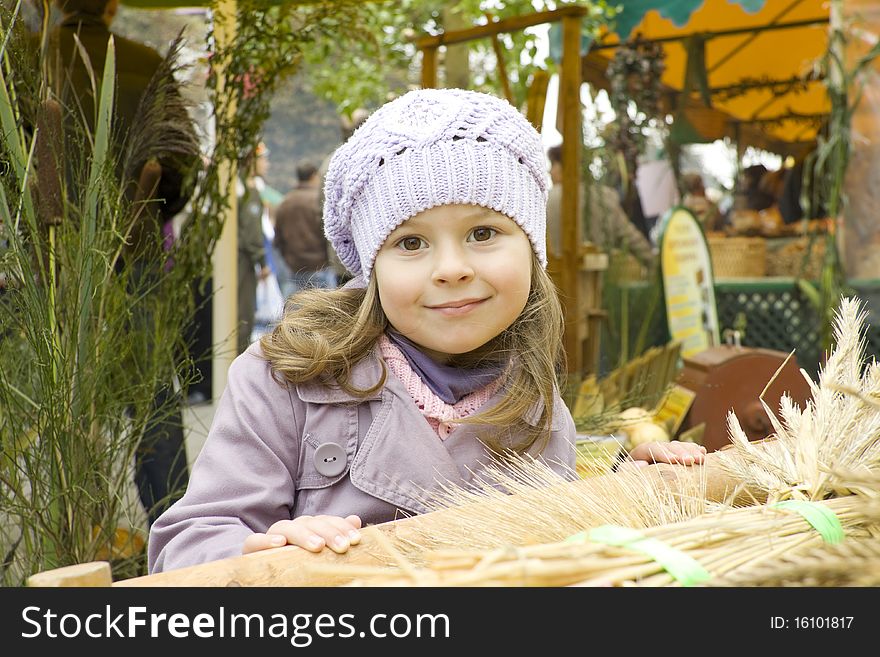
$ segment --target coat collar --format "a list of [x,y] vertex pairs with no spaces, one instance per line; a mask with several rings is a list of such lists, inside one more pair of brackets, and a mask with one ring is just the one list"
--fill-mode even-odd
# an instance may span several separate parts
[[[341,388],[320,383],[304,383],[295,388],[300,399],[305,402],[321,404],[348,404],[366,401],[376,401],[381,399],[382,388],[366,396],[353,395]],[[377,346],[371,354],[353,367],[351,377],[352,387],[366,389],[376,384],[381,378],[384,366]],[[543,400],[538,400],[532,408],[522,419],[531,426],[537,426],[543,409]],[[564,407],[558,399],[553,410],[553,419],[551,430],[556,431],[564,427]],[[504,387],[487,402],[487,407],[498,404],[504,391]],[[394,376],[389,372],[387,376]]]
[[[356,403],[366,401],[373,401],[381,399],[381,388],[366,396],[359,396],[353,395],[340,387],[327,385],[323,383],[310,383],[299,384],[295,388],[300,399],[304,402],[322,404],[337,404]],[[366,389],[375,385],[382,378],[383,365],[375,348],[372,354],[355,365],[351,372],[351,386],[357,389]]]

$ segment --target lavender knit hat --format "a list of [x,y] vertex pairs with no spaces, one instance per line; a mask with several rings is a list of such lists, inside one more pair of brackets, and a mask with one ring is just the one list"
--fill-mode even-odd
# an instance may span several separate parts
[[540,135],[517,109],[505,100],[487,94],[459,89],[422,89],[407,93],[376,110],[332,156],[325,180],[324,222],[326,235],[346,269],[368,281],[377,253],[389,234],[404,221],[424,210],[447,204],[476,204],[503,213],[515,221],[527,235],[541,263],[546,267],[546,208],[548,180]]

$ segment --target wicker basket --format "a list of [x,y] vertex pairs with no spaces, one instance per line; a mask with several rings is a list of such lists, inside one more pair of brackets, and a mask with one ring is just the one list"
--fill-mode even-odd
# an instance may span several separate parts
[[606,274],[610,281],[621,283],[642,281],[648,279],[648,272],[646,268],[635,256],[628,252],[614,250],[609,255],[609,263]]
[[760,278],[766,275],[767,262],[766,253],[767,249],[765,239],[760,237],[713,237],[707,237],[715,279]]
[[767,265],[767,275],[778,277],[801,277],[810,280],[817,280],[820,276],[824,261],[826,241],[824,236],[819,236],[812,245],[806,237],[783,245],[768,252]]

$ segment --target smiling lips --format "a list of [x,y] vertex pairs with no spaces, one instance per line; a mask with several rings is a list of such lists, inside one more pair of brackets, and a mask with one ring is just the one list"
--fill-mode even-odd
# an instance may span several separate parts
[[458,316],[466,314],[484,302],[487,299],[464,299],[462,300],[454,301],[432,306],[426,306],[430,309],[435,310],[446,316]]

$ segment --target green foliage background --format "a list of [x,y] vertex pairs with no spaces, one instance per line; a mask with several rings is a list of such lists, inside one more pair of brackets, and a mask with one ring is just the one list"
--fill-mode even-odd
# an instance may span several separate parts
[[[108,135],[112,124],[113,62],[108,58],[94,133],[80,126],[73,170],[84,175],[80,193],[51,196],[60,170],[43,165],[38,178],[34,157],[50,87],[31,50],[18,3],[3,3],[0,93],[0,158],[7,169],[0,185],[0,271],[6,276],[6,289],[0,300],[0,584],[21,585],[32,572],[108,557],[117,528],[135,525],[125,498],[135,448],[149,423],[171,413],[188,386],[191,361],[181,335],[192,314],[191,285],[210,273],[212,252],[222,229],[229,190],[221,184],[223,163],[235,160],[255,143],[269,111],[269,100],[278,82],[301,64],[303,49],[328,38],[339,44],[362,13],[356,1],[314,4],[295,13],[281,8],[263,9],[255,2],[241,2],[242,21],[235,41],[221,51],[213,47],[205,90],[212,107],[207,115],[205,161],[181,235],[170,254],[162,252],[160,234],[136,266],[122,265],[135,208],[120,191]],[[144,573],[143,553],[112,560],[117,578]],[[151,410],[157,390],[165,388],[167,400],[156,414]],[[218,66],[222,64],[231,82],[218,94]],[[172,47],[172,60],[180,56],[178,47]]]

